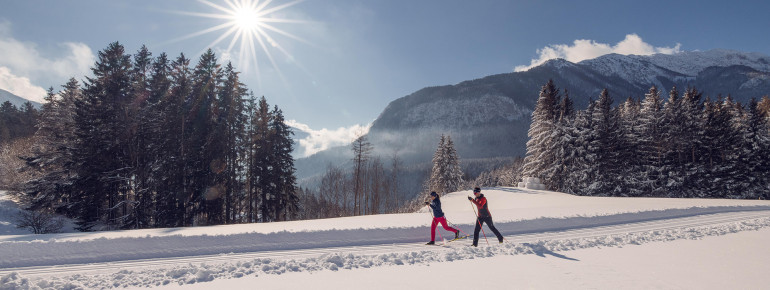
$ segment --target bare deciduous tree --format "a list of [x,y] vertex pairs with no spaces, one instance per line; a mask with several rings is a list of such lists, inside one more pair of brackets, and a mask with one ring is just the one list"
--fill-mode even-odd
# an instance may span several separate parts
[[21,210],[16,217],[16,228],[24,228],[29,230],[36,234],[56,233],[62,230],[64,223],[63,219],[48,211],[33,211]]

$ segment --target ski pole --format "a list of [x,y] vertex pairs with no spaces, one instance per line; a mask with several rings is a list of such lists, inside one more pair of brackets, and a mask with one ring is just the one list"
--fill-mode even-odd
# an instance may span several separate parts
[[480,221],[480,218],[477,212],[476,211],[475,204],[472,203],[472,208],[474,212],[477,216],[477,222],[481,230],[487,244],[489,245],[487,238],[483,229],[482,225]]

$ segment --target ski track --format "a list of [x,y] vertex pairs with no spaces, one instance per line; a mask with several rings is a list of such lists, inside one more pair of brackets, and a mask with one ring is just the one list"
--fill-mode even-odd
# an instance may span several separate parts
[[[727,209],[688,213],[669,212],[658,215],[640,215],[633,219],[634,215],[622,214],[603,217],[591,217],[594,223],[590,224],[556,227],[550,222],[545,224],[541,230],[533,229],[517,230],[510,227],[523,221],[496,224],[506,238],[506,243],[499,246],[494,235],[488,235],[489,247],[481,236],[478,248],[470,247],[472,237],[435,247],[426,245],[422,242],[392,243],[392,238],[359,239],[355,241],[344,241],[353,246],[311,248],[242,253],[204,255],[81,264],[35,266],[11,268],[0,268],[0,281],[11,281],[11,285],[28,285],[22,289],[75,287],[96,288],[161,286],[171,283],[187,284],[225,278],[235,278],[247,275],[278,274],[289,272],[348,269],[407,264],[429,264],[433,262],[480,258],[501,255],[532,254],[565,257],[555,252],[588,247],[621,247],[625,245],[681,239],[698,239],[706,236],[720,235],[747,230],[754,230],[770,226],[770,210],[766,206],[747,210]],[[320,243],[307,242],[292,244],[311,247]],[[325,241],[321,244],[333,244],[340,241]],[[579,217],[564,220],[583,219]]]

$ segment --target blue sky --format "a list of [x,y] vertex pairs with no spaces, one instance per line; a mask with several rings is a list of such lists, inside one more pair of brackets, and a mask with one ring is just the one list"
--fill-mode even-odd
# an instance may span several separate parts
[[[632,54],[668,53],[719,48],[770,54],[769,1],[601,1],[429,0],[272,0],[262,9],[282,8],[264,16],[292,21],[268,23],[281,32],[265,30],[278,46],[266,45],[266,51],[257,45],[254,57],[240,55],[240,44],[228,51],[230,36],[212,47],[222,61],[231,60],[242,73],[242,80],[252,90],[283,110],[286,118],[310,133],[300,150],[310,152],[349,141],[375,119],[388,103],[424,87],[451,84],[495,74],[511,72],[554,57],[563,57],[575,61],[613,52]],[[189,0],[74,0],[70,1],[42,0],[15,1],[0,0],[0,87],[28,98],[41,97],[42,89],[53,86],[57,89],[72,76],[82,80],[88,74],[96,53],[111,42],[119,41],[133,54],[144,43],[156,56],[163,51],[173,57],[183,53],[194,60],[228,29],[220,30],[187,38],[182,37],[228,22],[223,19],[197,16],[193,14],[226,14],[214,6],[228,8],[224,0],[193,1]]]

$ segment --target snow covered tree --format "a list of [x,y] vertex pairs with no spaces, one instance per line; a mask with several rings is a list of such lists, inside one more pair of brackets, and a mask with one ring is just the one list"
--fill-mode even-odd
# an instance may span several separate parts
[[734,169],[734,161],[732,157],[732,143],[737,141],[733,132],[730,109],[732,105],[729,101],[718,100],[714,102],[709,99],[704,101],[703,123],[704,121],[704,133],[700,145],[701,149],[699,153],[701,170],[697,174],[697,182],[706,197],[722,197],[727,194],[728,188],[733,186],[733,178],[730,171]]
[[27,181],[23,190],[25,194],[31,201],[31,209],[36,210],[46,208],[61,213],[68,214],[67,208],[70,195],[71,185],[75,176],[71,169],[72,163],[72,150],[75,140],[74,123],[75,101],[81,97],[81,91],[77,80],[71,78],[62,91],[55,95],[50,89],[42,108],[41,115],[30,156],[23,157],[27,165],[26,170],[39,172],[38,178]]
[[646,195],[661,196],[664,182],[664,158],[666,141],[664,138],[664,119],[663,102],[660,95],[660,91],[653,85],[648,92],[642,102],[639,114],[639,121],[636,123],[638,135],[638,155],[641,167],[639,174],[644,178],[640,180],[639,189]]
[[664,154],[664,168],[660,177],[662,178],[660,183],[664,186],[659,191],[664,193],[669,197],[682,197],[680,196],[672,196],[672,194],[681,195],[683,183],[683,173],[680,169],[683,163],[682,151],[684,140],[683,141],[684,122],[682,110],[682,102],[676,87],[673,87],[669,92],[669,97],[663,108],[664,114],[663,123],[664,127],[663,132],[663,138],[666,142]]
[[456,191],[463,185],[463,174],[459,162],[459,158],[450,137],[442,134],[437,148],[432,161],[433,165],[428,183],[429,187],[426,194],[432,191],[439,193],[447,193]]
[[575,154],[575,140],[574,131],[575,113],[572,101],[566,89],[564,95],[558,106],[557,119],[554,125],[553,140],[553,144],[550,150],[554,152],[554,157],[551,164],[547,165],[544,174],[544,181],[547,187],[559,191],[566,191],[566,183],[571,174],[569,167],[569,162]]
[[621,177],[618,181],[621,189],[616,194],[627,196],[641,196],[644,192],[640,185],[644,182],[645,178],[638,173],[644,172],[642,164],[642,157],[640,154],[640,144],[641,134],[639,125],[641,110],[641,104],[636,100],[630,97],[618,107],[619,129],[620,133],[618,143],[619,141],[617,156],[616,156]]
[[620,164],[619,160],[620,140],[620,129],[617,116],[618,112],[611,107],[613,101],[608,92],[605,88],[597,101],[591,116],[592,121],[592,125],[590,133],[592,139],[588,146],[588,150],[589,160],[595,160],[590,164],[589,173],[594,178],[588,187],[587,192],[591,195],[618,195],[622,194],[620,184]]
[[743,197],[752,199],[762,197],[766,199],[770,196],[770,175],[766,174],[770,169],[770,123],[767,122],[768,113],[762,110],[756,99],[752,99],[748,104],[745,131],[743,138],[744,145],[740,154],[746,156],[748,173],[752,176],[753,179],[749,188]]
[[549,80],[541,89],[538,100],[532,115],[532,120],[530,128],[528,132],[527,151],[525,159],[524,176],[538,177],[546,183],[551,184],[544,175],[545,171],[550,169],[550,166],[554,163],[555,153],[552,149],[555,142],[554,139],[557,117],[557,105],[560,97],[559,91],[553,83],[553,80]]
[[703,106],[701,100],[702,94],[695,88],[688,88],[683,96],[682,101],[683,127],[681,149],[680,153],[682,157],[680,166],[680,171],[684,179],[683,186],[686,190],[683,192],[689,197],[694,197],[699,185],[696,177],[698,169],[700,170],[698,162],[699,157],[697,154],[703,134],[703,127],[701,115]]

